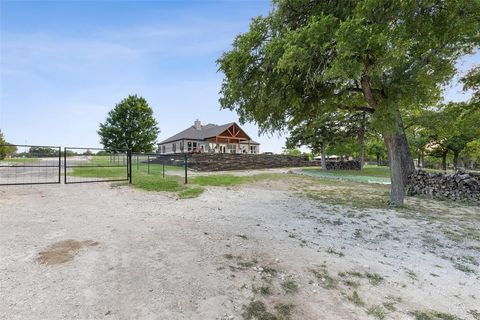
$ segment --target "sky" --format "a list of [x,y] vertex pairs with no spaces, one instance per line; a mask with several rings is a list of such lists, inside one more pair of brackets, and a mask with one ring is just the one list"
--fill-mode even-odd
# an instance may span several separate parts
[[[190,126],[197,118],[204,123],[221,124],[238,121],[237,113],[221,109],[218,101],[222,76],[215,61],[230,48],[235,35],[247,31],[251,18],[269,13],[270,1],[19,1],[0,1],[0,128],[9,142],[17,144],[46,145],[81,147],[99,147],[98,127],[105,119],[109,110],[130,94],[137,94],[144,97],[152,108],[160,129],[159,142]],[[286,140],[280,135],[258,136],[258,128],[253,124],[248,123],[242,126],[253,139],[261,143],[261,151],[280,152]],[[445,100],[464,100],[468,97],[456,83],[445,88]],[[459,62],[459,69],[464,71],[480,61],[480,52]]]

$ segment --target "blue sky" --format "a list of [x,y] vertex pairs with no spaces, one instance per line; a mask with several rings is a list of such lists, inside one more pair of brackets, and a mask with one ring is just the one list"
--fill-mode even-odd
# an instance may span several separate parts
[[[270,1],[99,1],[0,1],[0,67],[0,127],[9,142],[20,143],[91,147],[99,146],[98,125],[114,105],[130,94],[137,94],[146,98],[153,110],[161,130],[160,141],[191,125],[196,118],[204,122],[221,124],[237,120],[236,113],[219,109],[218,96],[222,75],[218,73],[215,61],[222,53],[230,48],[235,35],[247,30],[251,18],[269,13]],[[247,123],[244,127],[252,138],[262,143],[262,151],[281,151],[285,140],[278,136],[257,136],[257,126]],[[462,100],[467,97],[456,84],[446,89],[446,100]],[[460,62],[460,69],[465,70],[480,61],[479,53]]]

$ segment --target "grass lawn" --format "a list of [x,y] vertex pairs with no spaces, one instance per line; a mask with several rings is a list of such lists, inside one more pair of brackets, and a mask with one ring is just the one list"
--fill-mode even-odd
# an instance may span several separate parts
[[74,167],[72,171],[68,174],[71,176],[80,177],[86,177],[107,178],[117,178],[126,177],[127,173],[126,172],[126,167],[98,167],[85,166],[81,167]]
[[195,184],[202,186],[233,186],[247,183],[251,183],[262,180],[269,179],[279,179],[285,176],[282,174],[260,174],[249,176],[238,176],[222,174],[223,175],[215,175],[197,176],[190,179],[189,180],[190,183]]
[[194,198],[199,196],[204,190],[203,188],[197,186],[183,185],[183,177],[179,176],[174,176],[166,175],[164,179],[161,175],[148,175],[143,172],[137,174],[133,174],[132,184],[136,187],[147,191],[168,192],[172,192],[177,193],[177,196],[181,199]]
[[[201,187],[185,186],[183,183],[183,176],[168,175],[168,172],[175,171],[184,170],[183,167],[165,166],[166,177],[163,179],[163,168],[161,164],[150,164],[150,176],[148,173],[148,163],[138,162],[138,170],[136,164],[132,164],[133,175],[132,184],[136,187],[145,190],[150,191],[169,192],[176,193],[179,198],[184,199],[197,197],[205,190]],[[117,163],[110,161],[110,156],[93,156],[88,163],[83,166],[74,167],[69,175],[77,177],[98,178],[119,178],[126,177],[126,166],[123,166],[123,160],[121,159]],[[111,165],[119,165],[119,167],[107,167]],[[94,167],[96,166],[106,166],[104,167]]]
[[302,173],[313,177],[328,178],[332,178],[352,181],[365,183],[369,183],[390,184],[390,173],[388,167],[378,166],[366,166],[361,170],[346,170],[324,171],[320,169],[316,168],[305,168],[301,170]]

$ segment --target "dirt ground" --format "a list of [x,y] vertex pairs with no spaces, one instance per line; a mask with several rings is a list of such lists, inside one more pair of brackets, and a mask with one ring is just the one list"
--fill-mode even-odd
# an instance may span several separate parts
[[[433,209],[426,213],[397,210],[356,208],[329,204],[304,196],[301,183],[288,177],[283,180],[267,181],[235,187],[210,187],[198,198],[180,200],[166,193],[154,193],[106,183],[1,187],[0,195],[0,319],[7,319],[315,319],[458,319],[480,319],[480,211],[478,207],[452,206],[436,201],[428,203]],[[316,188],[314,183],[308,186],[310,191]]]

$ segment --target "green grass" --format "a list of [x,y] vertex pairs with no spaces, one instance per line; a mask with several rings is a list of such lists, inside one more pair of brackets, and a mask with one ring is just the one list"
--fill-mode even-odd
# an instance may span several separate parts
[[230,175],[210,175],[206,176],[198,176],[191,179],[190,180],[191,183],[203,186],[232,186],[241,184],[244,180],[243,177],[236,176]]
[[[132,182],[133,186],[147,191],[166,192],[175,192],[180,199],[186,199],[198,197],[204,190],[202,187],[192,187],[183,185],[183,176],[167,175],[164,178],[160,173],[163,168],[157,164],[151,164],[150,171],[151,175],[147,174],[147,164],[139,164],[139,170],[133,169],[133,177]],[[72,171],[68,174],[76,177],[112,178],[126,177],[126,167],[95,167],[92,165],[111,165],[116,163],[110,163],[110,156],[94,156],[87,165],[79,167],[74,167]],[[121,161],[117,164],[121,166]]]
[[305,168],[301,170],[302,173],[313,177],[339,179],[357,182],[370,183],[390,184],[390,173],[388,167],[376,166],[366,166],[361,170],[338,170],[324,171],[320,169],[316,168]]
[[204,192],[204,189],[200,187],[189,187],[191,188],[186,188],[178,193],[179,198],[184,199],[195,198],[199,196],[200,194]]
[[279,174],[267,174],[260,174],[249,176],[237,176],[224,174],[218,175],[213,175],[197,176],[190,179],[190,183],[202,186],[234,186],[248,183],[252,183],[263,180],[270,179],[280,179],[286,176],[285,175]]
[[359,296],[357,291],[353,291],[352,295],[347,295],[347,299],[354,304],[358,306],[364,306],[365,304],[365,302]]
[[283,282],[282,281],[281,285],[285,292],[285,293],[289,294],[298,292],[299,288],[297,284],[294,280],[287,280]]
[[433,310],[430,310],[426,311],[416,311],[411,314],[413,315],[415,320],[462,320],[462,319],[454,315]]
[[372,273],[366,272],[365,275],[369,281],[371,285],[375,286],[380,284],[384,279],[382,276],[377,273]]
[[385,313],[382,307],[380,306],[373,306],[369,308],[368,307],[367,313],[376,319],[380,320],[384,320],[385,318]]
[[135,187],[149,191],[159,191],[174,192],[178,192],[185,191],[187,188],[179,184],[178,180],[174,177],[168,177],[164,178],[156,176],[150,175],[138,175],[134,177],[132,182]]
[[287,304],[281,303],[275,305],[274,308],[277,312],[279,319],[290,319],[292,312],[295,306],[292,304]]
[[318,269],[314,269],[310,270],[313,274],[319,281],[319,284],[326,289],[336,289],[338,285],[338,280],[334,277],[330,275],[328,271],[325,267],[322,267]]
[[259,301],[253,301],[248,304],[249,305],[244,306],[244,311],[242,315],[244,319],[249,320],[274,320],[278,319],[275,315],[267,311],[267,307],[266,306],[263,302]]
[[114,178],[125,177],[125,180],[127,175],[127,171],[126,167],[94,167],[84,166],[82,167],[74,167],[72,171],[68,174],[71,176],[80,177],[86,177],[107,178]]

